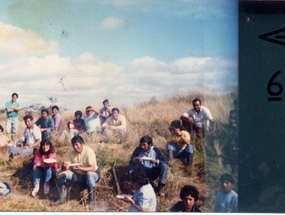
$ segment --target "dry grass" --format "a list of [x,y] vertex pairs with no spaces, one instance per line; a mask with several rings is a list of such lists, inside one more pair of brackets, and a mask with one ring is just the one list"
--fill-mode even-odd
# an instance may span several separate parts
[[[85,138],[85,143],[94,149],[101,172],[102,176],[100,181],[96,186],[95,211],[127,211],[129,204],[115,198],[116,194],[114,184],[111,168],[116,162],[116,171],[122,192],[126,192],[123,186],[123,182],[127,177],[127,167],[131,154],[138,145],[140,138],[145,135],[150,135],[153,139],[154,145],[160,148],[166,156],[166,140],[169,134],[168,128],[172,120],[179,119],[182,114],[192,106],[191,102],[195,97],[199,97],[202,101],[202,105],[209,108],[217,125],[217,129],[206,135],[205,145],[206,159],[204,155],[204,143],[192,143],[196,149],[193,160],[193,168],[192,172],[187,171],[182,161],[176,159],[173,167],[169,167],[168,172],[167,184],[165,188],[166,194],[165,198],[158,198],[158,204],[157,211],[167,211],[175,202],[179,201],[179,194],[180,190],[184,185],[191,184],[197,187],[200,193],[200,199],[198,204],[202,204],[203,211],[212,211],[216,193],[219,187],[219,179],[220,175],[226,172],[218,155],[221,155],[223,146],[227,141],[228,136],[227,127],[230,109],[233,109],[233,102],[237,95],[236,93],[231,93],[227,95],[221,95],[216,93],[196,92],[184,96],[176,94],[174,96],[159,100],[153,98],[147,102],[142,103],[133,107],[118,107],[127,120],[127,136],[125,140],[122,144],[117,144],[117,139],[114,138],[104,143],[95,143],[91,140]],[[54,200],[57,193],[56,187],[52,189],[52,195],[46,197],[41,195],[33,198],[28,194],[31,187],[31,182],[24,177],[22,170],[23,166],[27,166],[29,158],[24,159],[20,158],[16,159],[8,165],[6,162],[8,155],[3,152],[0,156],[0,180],[8,182],[12,185],[13,192],[6,197],[1,197],[1,211],[84,211],[88,210],[86,206],[86,191],[82,192],[78,195],[70,192],[69,202],[61,206],[50,208],[49,203]],[[71,148],[68,138],[62,143],[57,141],[59,134],[51,140],[56,147],[58,164],[60,165]],[[74,119],[74,113],[76,110],[61,113],[64,125],[60,132],[66,128],[67,121]],[[22,134],[25,127],[22,117],[26,114],[23,110],[20,114],[20,121],[18,134]],[[5,127],[5,114],[0,115],[0,124]],[[32,113],[35,120],[40,116],[39,113]],[[99,110],[100,106],[90,104],[94,107]],[[84,113],[85,107],[80,110]]]

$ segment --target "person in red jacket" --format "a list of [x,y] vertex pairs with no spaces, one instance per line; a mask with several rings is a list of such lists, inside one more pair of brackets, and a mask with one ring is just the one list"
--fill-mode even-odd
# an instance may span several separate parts
[[48,194],[49,190],[49,183],[52,177],[55,177],[56,171],[58,171],[58,168],[56,160],[56,155],[55,150],[52,144],[48,139],[43,139],[45,140],[42,140],[40,145],[40,149],[36,151],[34,159],[33,173],[33,177],[34,187],[32,192],[32,196],[35,197],[37,194],[39,190],[40,180],[42,172],[44,175],[44,195]]

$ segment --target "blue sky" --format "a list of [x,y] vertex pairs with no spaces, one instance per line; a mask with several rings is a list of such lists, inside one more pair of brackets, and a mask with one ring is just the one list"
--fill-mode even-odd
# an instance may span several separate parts
[[53,96],[58,98],[58,105],[72,109],[83,107],[91,103],[99,105],[107,97],[117,105],[129,105],[150,99],[152,97],[161,98],[176,93],[185,93],[189,91],[205,90],[225,93],[237,87],[238,16],[237,1],[221,0],[180,0],[151,1],[117,0],[92,1],[86,0],[60,0],[40,1],[36,0],[16,1],[0,1],[0,71],[2,75],[1,85],[3,91],[0,96],[3,101],[9,100],[11,94],[15,91],[19,93],[19,101],[22,107],[34,103],[48,104],[47,96]]

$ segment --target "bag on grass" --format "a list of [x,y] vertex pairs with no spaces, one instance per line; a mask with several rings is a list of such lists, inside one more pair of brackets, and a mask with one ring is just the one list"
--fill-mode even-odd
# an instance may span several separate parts
[[9,183],[0,181],[0,196],[6,196],[11,193],[12,190],[10,185]]

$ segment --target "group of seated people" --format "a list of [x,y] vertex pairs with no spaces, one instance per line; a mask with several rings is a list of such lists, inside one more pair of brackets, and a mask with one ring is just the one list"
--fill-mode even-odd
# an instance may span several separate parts
[[[100,170],[97,163],[96,155],[93,149],[84,144],[84,139],[79,135],[73,137],[71,141],[73,149],[68,152],[67,156],[63,162],[60,169],[58,169],[55,150],[52,143],[47,139],[42,140],[40,144],[40,148],[35,151],[33,167],[33,179],[34,187],[31,194],[34,198],[38,194],[40,187],[41,174],[43,177],[43,191],[46,196],[49,192],[49,184],[52,178],[56,178],[56,182],[59,189],[59,196],[57,201],[51,203],[51,206],[57,206],[65,203],[67,198],[67,183],[74,185],[74,187],[81,187],[88,190],[88,194],[89,210],[94,210],[94,191],[96,183],[100,180]],[[128,171],[130,181],[124,181],[124,186],[131,196],[125,196],[123,200],[130,203],[129,211],[135,212],[142,211],[156,211],[156,207],[157,201],[155,192],[162,197],[162,189],[165,184],[167,176],[167,160],[159,149],[153,146],[152,137],[145,136],[140,139],[140,143],[133,153],[129,162]],[[217,194],[214,210],[216,212],[237,212],[237,194],[231,189],[234,185],[234,178],[229,174],[223,174],[220,179],[222,191]],[[181,189],[180,196],[182,201],[178,202],[168,210],[172,212],[202,212],[200,205],[195,204],[199,197],[199,192],[195,186],[187,185]],[[157,190],[152,181],[159,177]]]
[[69,130],[64,130],[60,138],[60,142],[64,140],[66,135],[69,134],[70,139],[75,136],[86,132],[89,137],[95,134],[100,133],[104,135],[119,135],[120,139],[124,137],[126,132],[126,120],[124,116],[120,114],[120,110],[117,108],[110,108],[110,103],[108,100],[104,100],[103,103],[104,107],[98,111],[90,106],[86,107],[86,114],[82,120],[82,113],[79,109],[75,113],[75,118],[73,121],[69,121],[68,124]]
[[[94,150],[84,144],[84,139],[80,136],[85,130],[89,136],[96,132],[100,132],[103,134],[116,130],[123,137],[126,131],[126,121],[125,117],[121,115],[118,108],[110,108],[110,104],[108,100],[103,100],[103,107],[99,112],[90,106],[86,107],[86,114],[82,120],[82,111],[75,111],[75,120],[67,122],[70,128],[69,131],[63,131],[61,138],[64,139],[67,132],[70,136],[73,149],[68,154],[60,169],[58,169],[55,150],[49,138],[54,131],[58,132],[63,123],[57,106],[52,106],[53,118],[49,117],[48,110],[44,109],[41,112],[42,116],[34,124],[32,115],[26,115],[24,119],[26,126],[24,133],[24,138],[16,142],[16,146],[10,149],[11,154],[16,154],[20,151],[27,156],[35,152],[33,167],[33,178],[34,186],[31,195],[36,196],[39,191],[41,174],[44,174],[44,195],[49,193],[49,184],[52,177],[56,177],[56,179],[60,192],[58,200],[50,204],[53,206],[64,204],[67,196],[66,182],[75,183],[88,189],[89,203],[89,209],[94,210],[94,193],[95,185],[100,179],[100,170],[97,164],[96,157]],[[200,135],[204,135],[204,129],[208,128],[208,123],[213,119],[209,110],[201,105],[200,99],[194,99],[192,103],[194,109],[190,109],[181,116],[181,120],[173,120],[169,128],[170,132],[167,142],[167,149],[169,153],[169,163],[159,148],[154,146],[152,138],[146,135],[141,138],[139,146],[135,149],[130,159],[128,167],[128,172],[131,182],[125,181],[124,186],[133,197],[125,197],[124,200],[131,203],[130,211],[156,211],[156,192],[161,197],[165,197],[164,188],[167,177],[168,166],[173,166],[173,158],[186,159],[187,166],[191,169],[192,165],[194,149],[191,143],[191,138],[189,133],[195,131]],[[215,206],[215,211],[232,212],[237,210],[237,194],[231,189],[234,184],[233,178],[229,175],[221,179],[223,192],[217,195],[217,200]],[[197,212],[201,211],[200,207],[194,203],[199,199],[197,188],[188,185],[182,188],[180,195],[182,201],[175,204],[169,211],[193,211]],[[7,136],[3,135],[3,129],[0,125],[0,148],[1,146],[1,141],[7,142]],[[154,186],[154,180],[158,178],[158,186]],[[45,162],[46,159],[54,161],[49,163]]]
[[[68,124],[69,130],[64,130],[61,135],[60,142],[64,140],[66,135],[68,134],[71,140],[72,137],[85,132],[89,137],[95,134],[101,133],[104,135],[111,134],[109,135],[118,134],[122,139],[126,132],[126,120],[124,116],[120,114],[120,110],[117,108],[111,108],[109,100],[105,99],[103,102],[103,106],[99,111],[94,108],[90,106],[86,107],[86,114],[82,120],[83,113],[78,109],[75,113],[75,118],[73,121],[69,121]],[[35,123],[42,128],[41,129],[42,133],[48,131],[55,131],[55,134],[61,128],[62,124],[61,116],[58,112],[59,110],[57,106],[52,106],[53,113],[54,125],[53,127],[53,123],[48,123],[47,121],[51,122],[44,112],[48,111],[45,109],[41,110],[43,116]],[[42,138],[48,138],[50,135],[43,135]],[[42,117],[45,120],[40,120]],[[40,123],[44,122],[46,123]]]
[[[124,116],[120,114],[120,110],[116,107],[111,109],[109,100],[104,100],[103,103],[104,107],[98,111],[90,106],[86,107],[86,114],[82,120],[82,113],[79,109],[75,113],[75,118],[73,121],[69,121],[68,124],[69,130],[63,130],[63,131],[59,139],[61,142],[64,141],[66,135],[68,134],[70,139],[73,137],[86,132],[88,137],[102,133],[102,135],[119,135],[120,139],[124,137],[126,132],[126,120]],[[53,135],[59,132],[62,126],[62,119],[59,110],[58,106],[53,106],[52,109],[53,114],[52,117],[49,117],[49,112],[46,108],[41,110],[41,116],[34,124],[34,120],[31,115],[27,115],[23,118],[25,123],[26,127],[24,131],[24,136],[19,139],[14,143],[5,135],[2,135],[4,129],[0,126],[0,131],[2,128],[2,133],[0,133],[0,150],[3,146],[3,148],[8,147],[10,153],[10,159],[14,155],[19,153],[24,157],[29,156],[32,152],[32,147],[27,147],[31,145],[34,146],[39,145],[41,140],[48,139]]]

